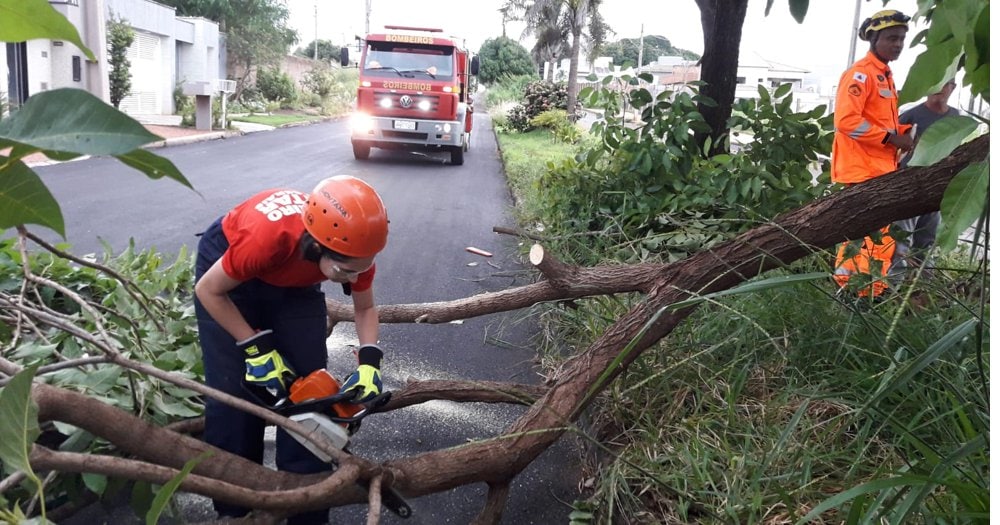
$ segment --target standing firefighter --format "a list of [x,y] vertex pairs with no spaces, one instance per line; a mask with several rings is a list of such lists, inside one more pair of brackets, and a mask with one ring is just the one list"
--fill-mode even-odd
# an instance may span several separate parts
[[[900,153],[912,150],[914,141],[907,132],[911,126],[899,123],[897,91],[888,62],[898,59],[902,51],[910,18],[899,11],[883,9],[864,21],[859,29],[859,37],[871,43],[869,52],[842,74],[838,87],[835,110],[835,135],[832,154],[832,181],[849,185],[866,181],[897,169]],[[893,263],[895,244],[886,225],[882,230],[881,239],[864,238],[859,253],[848,253],[849,244],[839,246],[835,267],[834,278],[842,288],[854,274],[865,274],[873,276],[860,295],[879,296],[887,287],[886,279]]]
[[[287,396],[287,391],[297,372],[304,375],[327,366],[325,298],[319,284],[325,281],[340,283],[353,300],[355,326],[360,345],[357,370],[345,381],[342,391],[358,390],[357,401],[369,400],[381,392],[380,368],[382,352],[378,345],[378,317],[372,288],[376,255],[387,245],[388,219],[381,199],[371,186],[351,176],[338,176],[321,181],[309,195],[292,189],[271,189],[259,192],[210,225],[199,242],[196,265],[196,310],[207,385],[232,395],[272,405]],[[209,398],[206,405],[205,442],[259,463],[264,459],[264,420]],[[328,472],[330,465],[317,458],[281,428],[276,437],[276,462],[278,469],[298,473]],[[288,524],[327,524],[328,511],[322,510],[290,517]],[[249,510],[215,501],[215,507],[221,517],[243,516]]]

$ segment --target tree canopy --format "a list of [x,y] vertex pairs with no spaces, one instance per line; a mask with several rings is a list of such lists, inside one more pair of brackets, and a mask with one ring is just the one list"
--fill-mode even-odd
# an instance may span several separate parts
[[326,61],[339,60],[340,54],[339,47],[335,46],[330,40],[321,39],[315,40],[300,48],[296,49],[295,55]]
[[479,75],[480,80],[485,83],[491,83],[508,76],[515,76],[535,73],[535,67],[527,50],[517,42],[510,38],[503,36],[487,39],[480,48],[479,53],[481,63]]
[[[680,56],[688,60],[697,60],[701,58],[697,53],[684,49],[674,47],[668,38],[658,35],[647,35],[642,38],[643,46],[643,65],[655,62],[659,56]],[[612,56],[612,63],[620,65],[638,65],[639,45],[639,38],[626,38],[603,44],[599,49],[598,56]]]

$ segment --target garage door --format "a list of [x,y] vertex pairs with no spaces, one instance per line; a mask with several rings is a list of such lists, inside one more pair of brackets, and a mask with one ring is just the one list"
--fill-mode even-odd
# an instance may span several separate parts
[[135,115],[144,114],[161,114],[161,100],[162,80],[164,73],[161,55],[161,39],[156,35],[135,31],[135,40],[128,50],[127,56],[130,62],[131,84],[132,89],[130,95],[124,98],[120,104],[120,109],[126,113]]

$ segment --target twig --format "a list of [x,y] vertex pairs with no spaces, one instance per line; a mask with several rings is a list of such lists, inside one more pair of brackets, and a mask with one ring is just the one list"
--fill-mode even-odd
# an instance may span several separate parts
[[368,497],[369,501],[369,508],[367,518],[367,525],[378,525],[380,516],[381,506],[381,486],[382,476],[378,475],[372,478],[369,483]]
[[109,275],[122,284],[126,292],[136,300],[149,317],[162,332],[166,329],[160,321],[147,306],[152,300],[137,286],[109,267],[78,257],[58,249],[43,240],[37,236],[29,232],[23,226],[19,226],[17,231],[48,251],[58,256],[72,261],[83,266],[98,270]]

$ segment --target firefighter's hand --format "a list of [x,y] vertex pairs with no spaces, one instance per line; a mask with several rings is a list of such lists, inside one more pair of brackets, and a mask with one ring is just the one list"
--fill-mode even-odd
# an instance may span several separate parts
[[273,331],[265,330],[246,340],[238,342],[237,346],[244,352],[246,365],[244,381],[248,386],[264,389],[275,398],[283,398],[287,396],[289,388],[296,377],[294,370],[286,364],[279,352],[275,349]]
[[359,367],[345,381],[341,390],[345,392],[352,390],[356,390],[355,402],[366,402],[382,393],[382,384],[380,376],[380,368],[383,351],[376,345],[363,345],[358,352]]
[[892,134],[887,141],[898,149],[904,152],[912,151],[914,147],[914,141],[912,137],[907,134]]

